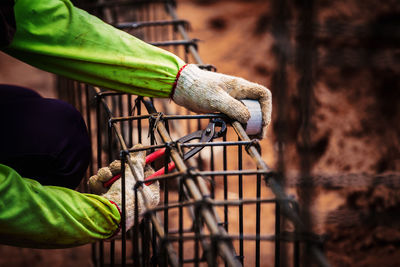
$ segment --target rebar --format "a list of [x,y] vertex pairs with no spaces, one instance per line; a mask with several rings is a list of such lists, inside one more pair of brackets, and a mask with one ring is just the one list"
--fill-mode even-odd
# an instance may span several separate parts
[[[116,265],[151,266],[181,266],[187,264],[215,266],[223,263],[229,266],[242,266],[251,261],[256,266],[268,265],[272,256],[277,267],[281,264],[281,242],[310,246],[313,260],[320,266],[329,266],[320,248],[322,238],[310,233],[298,215],[298,202],[286,195],[280,180],[281,175],[273,170],[263,161],[258,141],[249,137],[240,123],[229,119],[223,114],[182,114],[182,110],[161,100],[132,96],[128,94],[113,92],[77,83],[71,83],[60,77],[59,84],[65,92],[67,86],[71,94],[64,96],[84,114],[92,140],[94,155],[87,175],[93,174],[95,166],[100,167],[117,158],[128,165],[132,164],[129,154],[135,150],[129,148],[136,143],[144,143],[142,150],[152,151],[166,147],[165,159],[157,167],[167,166],[170,160],[174,161],[177,171],[152,179],[161,182],[162,200],[159,206],[151,209],[142,191],[141,182],[133,189],[122,187],[123,191],[134,190],[135,196],[142,194],[147,210],[141,215],[135,212],[135,226],[125,234],[126,226],[122,224],[122,238],[111,243],[101,242],[93,246],[92,258],[95,266]],[[97,4],[88,5],[88,10],[98,14],[107,14],[106,20],[120,28],[154,45],[161,46],[209,70],[216,70],[213,66],[204,64],[197,52],[196,39],[190,39],[187,33],[188,23],[178,18],[172,1],[104,1]],[[222,118],[235,130],[209,143],[196,143],[180,144],[175,141],[195,128],[200,129],[212,118]],[[186,149],[198,146],[204,147],[203,152],[185,162],[181,153]],[[295,227],[295,232],[289,232],[280,226],[284,217]],[[247,227],[249,210],[254,210],[255,226]],[[275,217],[268,217],[264,211],[273,206]],[[274,233],[267,233],[266,222],[274,226]],[[125,200],[123,196],[122,203],[122,223],[125,217]],[[252,168],[245,168],[244,162],[251,163]],[[83,91],[86,102],[79,99]],[[298,261],[295,250],[294,255],[288,256]],[[158,106],[165,110],[159,113]],[[123,170],[122,185],[125,178]],[[249,196],[253,189],[255,194]],[[237,213],[236,219],[231,215]]]

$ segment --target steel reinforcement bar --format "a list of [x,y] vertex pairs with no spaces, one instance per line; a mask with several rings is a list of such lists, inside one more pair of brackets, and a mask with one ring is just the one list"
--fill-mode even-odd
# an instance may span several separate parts
[[[250,156],[254,159],[256,163],[258,168],[266,172],[269,172],[270,174],[264,176],[265,181],[277,197],[278,205],[278,210],[281,209],[284,215],[294,223],[296,228],[296,232],[303,232],[308,231],[300,219],[299,215],[287,201],[284,200],[288,198],[283,189],[277,181],[273,172],[263,160],[260,154],[257,150],[256,146],[250,145],[246,151],[248,152]],[[330,266],[328,262],[322,252],[320,248],[312,244],[311,245],[311,252],[320,266]],[[231,124],[242,141],[250,141],[250,139],[242,126],[239,122],[236,121]],[[200,57],[195,46],[189,45],[189,52],[191,53],[197,64],[204,64]],[[167,3],[167,9],[173,20],[178,20],[174,7],[170,4]],[[184,27],[178,24],[178,29],[184,40],[190,40],[190,39]],[[280,216],[279,212],[276,216]]]
[[[177,144],[171,136],[170,123],[177,129],[176,121],[198,121],[197,126],[201,129],[200,119],[227,118],[220,114],[190,115],[171,115],[171,110],[161,113],[156,110],[152,99],[139,97],[132,103],[132,97],[125,94],[106,91],[94,87],[96,102],[97,140],[97,164],[99,168],[104,162],[102,151],[107,151],[107,161],[111,161],[114,148],[113,138],[118,141],[121,161],[133,166],[128,153],[134,152],[130,147],[133,142],[132,135],[133,129],[132,122],[136,122],[138,133],[138,142],[142,140],[143,122],[148,121],[149,134],[151,142],[149,146],[144,146],[141,150],[153,150],[166,147],[165,168],[170,158],[174,161],[178,171],[154,178],[163,184],[164,198],[158,207],[151,209],[142,190],[142,182],[138,181],[133,189],[125,188],[124,170],[122,177],[123,191],[134,190],[136,198],[141,196],[147,209],[143,215],[143,224],[137,209],[134,229],[125,233],[125,224],[122,225],[121,248],[121,266],[127,265],[127,251],[132,249],[133,264],[137,266],[160,265],[180,266],[187,263],[193,263],[197,266],[204,261],[210,266],[218,266],[218,254],[228,266],[241,266],[244,262],[244,240],[255,240],[255,266],[261,266],[261,241],[275,241],[275,266],[280,266],[280,241],[294,242],[293,266],[299,266],[299,243],[307,243],[311,249],[311,254],[316,263],[321,266],[330,266],[320,248],[321,241],[319,237],[308,232],[298,215],[298,206],[296,201],[286,195],[278,180],[279,176],[263,161],[257,140],[250,139],[240,123],[230,121],[239,141],[228,141],[225,135],[222,141],[203,144]],[[140,30],[142,35],[151,35],[156,34],[149,28],[169,26],[174,28],[173,36],[179,35],[181,39],[146,40],[154,45],[176,48],[180,46],[184,46],[186,62],[191,57],[195,63],[206,69],[213,69],[212,65],[205,65],[198,54],[196,40],[190,39],[187,33],[188,23],[177,17],[174,5],[171,1],[119,1],[107,2],[103,1],[98,4],[91,4],[98,14],[103,14],[107,21],[124,30]],[[201,171],[193,166],[199,166],[200,158],[183,161],[182,149],[195,146],[214,147],[222,147],[224,171],[215,171],[213,166],[210,171]],[[66,92],[63,88],[72,87],[79,92],[71,91],[67,97],[86,114],[89,132],[93,131],[91,112],[89,86],[69,81],[59,83],[61,91]],[[275,235],[261,234],[261,223],[262,219],[261,204],[275,204]],[[117,240],[110,243],[110,262],[105,264],[105,246],[103,242],[93,246],[93,260],[96,266],[116,265],[115,253]],[[243,206],[256,204],[256,235],[248,235],[243,231],[244,211]],[[256,198],[244,199],[242,178],[247,175],[255,175],[257,180]],[[228,219],[228,206],[239,206],[239,235],[230,234]],[[118,15],[118,7],[128,11],[131,4],[139,7],[145,14],[139,20],[128,18],[128,22],[120,21],[126,19]],[[230,145],[238,148],[238,170],[227,170],[227,149]],[[238,200],[228,199],[228,175],[237,175],[239,181]],[[169,19],[158,20],[147,13],[151,10],[147,5],[156,3],[163,4]],[[215,176],[222,176],[224,200],[215,200],[215,189],[213,184]],[[176,203],[169,200],[168,181],[177,181],[179,199]],[[256,166],[257,170],[243,170],[243,147]],[[184,244],[188,241],[194,241],[194,256],[191,260],[184,257]],[[261,198],[261,176],[276,198]],[[170,229],[171,220],[169,213],[173,209],[178,209],[178,230]],[[293,222],[294,232],[287,232],[281,228],[281,215]],[[187,215],[193,224],[190,228],[184,228],[184,207],[187,211]],[[106,146],[104,148],[102,122],[107,121]],[[125,195],[122,197],[122,222],[125,217]],[[212,166],[217,161],[211,149],[210,160]],[[84,91],[86,103],[82,103],[78,93]],[[218,207],[223,207],[223,219],[219,218]],[[147,110],[148,114],[141,114],[142,104]],[[127,239],[132,240],[132,248],[127,247]],[[128,111],[128,115],[122,113],[123,104]],[[236,239],[239,243],[238,249],[232,244]],[[156,145],[156,132],[161,139]],[[93,161],[89,171],[94,172]],[[105,111],[106,117],[102,117],[101,113]],[[132,115],[134,109],[138,115]],[[163,217],[158,216],[163,211]]]

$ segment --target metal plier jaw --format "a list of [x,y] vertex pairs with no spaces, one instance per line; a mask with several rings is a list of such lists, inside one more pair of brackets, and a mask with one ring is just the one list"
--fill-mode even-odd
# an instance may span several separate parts
[[[187,135],[177,140],[178,143],[186,143],[199,138],[199,143],[206,143],[211,141],[216,138],[222,137],[226,133],[227,127],[225,121],[219,118],[213,118],[204,130],[200,130]],[[190,158],[196,154],[205,147],[203,146],[197,146],[199,147],[194,147],[187,152],[183,154],[183,159],[186,160]]]

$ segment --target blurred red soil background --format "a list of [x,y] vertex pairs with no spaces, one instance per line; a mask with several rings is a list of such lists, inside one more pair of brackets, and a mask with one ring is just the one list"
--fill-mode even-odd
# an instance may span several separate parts
[[[400,242],[399,193],[400,147],[399,137],[400,95],[399,79],[400,69],[400,4],[396,1],[351,1],[315,1],[314,10],[313,40],[315,61],[313,67],[313,102],[310,133],[312,173],[327,175],[326,181],[318,184],[312,197],[314,204],[311,208],[314,220],[314,231],[327,236],[326,254],[333,266],[398,266],[400,262],[399,246]],[[194,36],[205,41],[200,44],[200,54],[205,62],[215,64],[220,72],[236,75],[265,85],[271,89],[274,101],[274,111],[278,110],[277,96],[280,89],[273,87],[278,65],[273,29],[274,15],[273,1],[187,1],[180,1],[179,15],[191,21]],[[285,163],[288,174],[298,174],[300,169],[301,149],[301,117],[298,111],[301,99],[298,88],[299,70],[295,63],[296,32],[301,1],[288,1],[286,14],[289,39],[286,70],[287,96],[285,107],[287,113],[285,143]],[[273,123],[266,140],[262,140],[263,156],[267,163],[275,167],[277,158],[273,150],[277,145],[277,112],[274,112]],[[288,180],[289,192],[296,192],[292,186],[297,182]]]
[[[399,75],[400,71],[400,6],[398,1],[391,0],[383,2],[367,0],[315,1],[315,35],[314,40],[316,60],[313,70],[314,97],[311,122],[312,173],[330,175],[331,179],[317,185],[314,198],[313,212],[315,231],[326,235],[327,241],[325,248],[326,254],[333,266],[400,266],[400,195],[398,191],[400,182],[395,174],[400,171],[400,127],[399,123],[400,105]],[[271,89],[274,99],[274,110],[278,110],[276,98],[279,88],[272,87],[278,64],[272,25],[274,15],[272,1],[237,1],[178,0],[178,16],[190,21],[192,28],[191,35],[201,40],[199,44],[200,55],[206,63],[214,64],[220,72],[242,77],[265,85]],[[288,28],[291,35],[287,58],[287,101],[284,106],[287,111],[287,132],[285,136],[285,161],[288,174],[294,176],[300,171],[300,145],[301,118],[297,108],[301,99],[297,86],[299,74],[295,64],[295,37],[297,15],[296,8],[300,1],[293,1],[287,8]],[[90,266],[90,246],[71,249],[46,251],[0,246],[0,266]],[[16,84],[36,89],[45,97],[55,97],[53,79],[51,75],[28,66],[0,53],[0,82]],[[276,111],[267,138],[261,142],[265,161],[276,168],[277,117]],[[295,192],[295,182],[288,180],[289,192]],[[350,173],[365,174],[351,177]]]
[[[314,204],[311,209],[313,213],[315,232],[327,234],[326,253],[333,266],[399,266],[400,260],[399,247],[400,243],[399,198],[398,194],[400,162],[400,128],[398,123],[400,112],[400,89],[399,85],[400,63],[400,4],[396,1],[315,1],[314,12],[314,24],[310,31],[314,31],[314,53],[316,59],[313,66],[313,102],[310,133],[310,143],[312,154],[312,173],[330,176],[327,182],[318,184],[313,196]],[[206,41],[200,45],[200,54],[206,62],[215,64],[220,72],[241,76],[269,87],[273,93],[274,111],[278,109],[277,96],[279,88],[273,86],[278,64],[273,30],[274,10],[273,1],[187,1],[180,2],[180,15],[192,21],[193,35]],[[287,102],[283,103],[287,112],[285,144],[285,161],[287,172],[296,174],[300,171],[301,145],[301,117],[298,111],[301,99],[298,83],[300,76],[295,60],[296,32],[298,22],[300,1],[288,1],[286,14],[289,39],[286,70],[287,80]],[[268,157],[276,146],[277,136],[277,113],[274,112],[273,124],[266,140],[262,141],[265,161],[275,167],[277,158]],[[287,181],[290,186],[297,182]],[[289,191],[295,191],[292,186]]]

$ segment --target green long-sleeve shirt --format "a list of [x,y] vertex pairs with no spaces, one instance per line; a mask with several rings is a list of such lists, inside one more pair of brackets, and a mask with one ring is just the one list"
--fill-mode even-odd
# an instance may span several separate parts
[[0,239],[3,244],[37,248],[60,248],[76,246],[92,242],[112,236],[117,229],[120,221],[120,215],[117,207],[101,196],[90,194],[83,194],[70,189],[54,186],[43,186],[36,181],[27,178],[23,178],[14,170],[0,163]]
[[[27,63],[42,69],[77,80],[102,87],[145,96],[169,97],[177,72],[185,63],[173,54],[145,43],[134,37],[111,26],[75,7],[67,0],[15,0],[16,33],[11,45],[1,50]],[[105,198],[89,194],[84,194],[64,188],[52,186],[43,186],[32,180],[22,177],[12,169],[0,164],[0,242],[5,244],[39,248],[58,248],[75,246],[111,237],[117,229],[120,222],[119,210]]]

